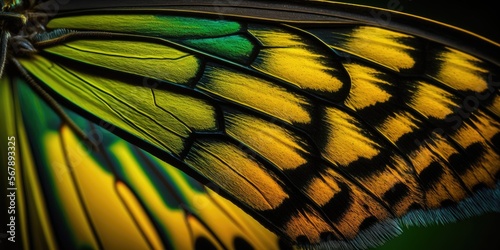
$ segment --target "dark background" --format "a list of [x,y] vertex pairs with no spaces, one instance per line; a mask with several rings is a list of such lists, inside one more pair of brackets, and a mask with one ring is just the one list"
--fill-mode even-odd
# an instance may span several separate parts
[[368,5],[383,8],[387,8],[392,5],[401,6],[403,12],[425,17],[456,26],[470,31],[499,43],[500,43],[500,9],[493,5],[494,2],[484,1],[479,0],[473,1],[457,0],[453,1],[425,0],[363,0],[337,0],[340,2],[345,2]]

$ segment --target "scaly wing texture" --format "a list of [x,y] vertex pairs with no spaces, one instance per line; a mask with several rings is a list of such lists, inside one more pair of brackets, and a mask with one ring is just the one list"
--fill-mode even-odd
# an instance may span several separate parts
[[252,248],[257,249],[278,249],[278,238],[228,201],[172,166],[113,135],[108,131],[72,113],[71,118],[100,144],[99,151],[90,150],[22,80],[14,79],[6,86],[15,86],[14,94],[19,95],[17,124],[19,149],[17,175],[18,193],[19,209],[24,248],[73,249],[87,248],[92,249],[113,249],[126,247],[132,249],[201,249],[205,248],[228,249]]
[[[42,47],[40,55],[18,59],[31,74],[46,85],[51,93],[63,97],[71,105],[80,107],[93,118],[113,125],[119,134],[124,135],[162,159],[175,162],[177,167],[204,182],[213,183],[224,195],[282,238],[296,244],[311,243],[334,247],[367,247],[375,245],[399,233],[401,224],[421,224],[452,221],[469,216],[500,209],[498,187],[500,164],[500,100],[498,94],[498,65],[436,41],[426,39],[424,32],[411,34],[379,27],[360,21],[339,18],[333,21],[322,11],[314,14],[314,21],[265,20],[243,14],[211,14],[210,9],[186,10],[181,6],[137,10],[91,11],[62,15],[51,20],[47,25],[53,32],[39,37],[41,46],[46,41],[65,40]],[[128,202],[135,203],[143,190],[130,191],[129,185],[140,178],[124,170],[113,170],[121,176],[113,184]],[[85,36],[81,31],[100,32]]]

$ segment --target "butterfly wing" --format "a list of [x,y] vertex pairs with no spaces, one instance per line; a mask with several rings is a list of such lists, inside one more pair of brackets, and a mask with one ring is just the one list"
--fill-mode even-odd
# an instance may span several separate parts
[[[43,55],[28,60],[20,59],[21,63],[56,94],[85,109],[97,121],[101,119],[117,127],[115,132],[121,134],[201,180],[215,183],[222,193],[281,236],[293,242],[318,242],[322,240],[352,240],[356,246],[365,247],[382,241],[399,232],[398,218],[404,215],[404,223],[422,224],[431,221],[449,221],[498,208],[495,191],[483,191],[482,186],[494,188],[498,178],[498,89],[493,78],[499,67],[495,61],[470,55],[442,43],[450,40],[418,30],[411,34],[383,29],[352,12],[314,9],[314,15],[302,9],[291,9],[313,20],[305,24],[294,19],[263,20],[262,13],[246,6],[228,6],[222,12],[206,6],[156,7],[152,10],[123,8],[107,15],[102,11],[62,15],[49,23],[49,28],[60,29],[45,41],[64,36],[67,42],[45,48]],[[116,32],[121,34],[96,33],[99,41],[78,37],[76,30],[88,30],[93,31]],[[471,40],[492,45],[474,36],[463,35]],[[455,45],[465,51],[469,43]],[[457,30],[433,24],[445,30]],[[286,13],[279,10],[270,13]]]

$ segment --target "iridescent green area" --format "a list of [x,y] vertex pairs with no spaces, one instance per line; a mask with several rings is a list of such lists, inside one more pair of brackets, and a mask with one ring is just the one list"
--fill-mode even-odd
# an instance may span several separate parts
[[175,16],[153,15],[86,15],[84,16],[67,17],[55,18],[49,22],[48,28],[55,29],[59,28],[89,30],[124,33],[135,34],[143,36],[155,37],[168,40],[172,39],[176,42],[199,50],[204,52],[240,63],[244,63],[248,61],[250,56],[255,49],[253,44],[247,37],[237,34],[242,28],[240,23],[232,21],[197,18]]
[[129,33],[147,36],[170,38],[195,38],[216,37],[228,35],[238,32],[241,28],[240,23],[225,20],[207,19],[177,16],[151,15],[138,15],[117,14],[113,15],[89,15],[70,17],[62,17],[53,19],[48,23],[47,27],[51,29],[64,28],[69,29],[90,30],[94,30]]
[[243,63],[248,61],[255,46],[245,37],[240,35],[234,35],[228,36],[215,38],[197,39],[192,39],[181,41],[184,44],[200,50],[209,52],[217,56],[238,62],[242,62]]

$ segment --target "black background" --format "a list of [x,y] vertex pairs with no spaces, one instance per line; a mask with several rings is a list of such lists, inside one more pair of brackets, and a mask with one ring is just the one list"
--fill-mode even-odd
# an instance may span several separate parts
[[338,1],[374,6],[382,8],[392,8],[389,6],[401,6],[403,12],[425,17],[456,26],[470,31],[494,41],[500,44],[500,9],[492,4],[494,2],[477,0],[475,1],[457,0],[453,1],[411,0],[384,0],[382,1],[352,0],[346,1]]

